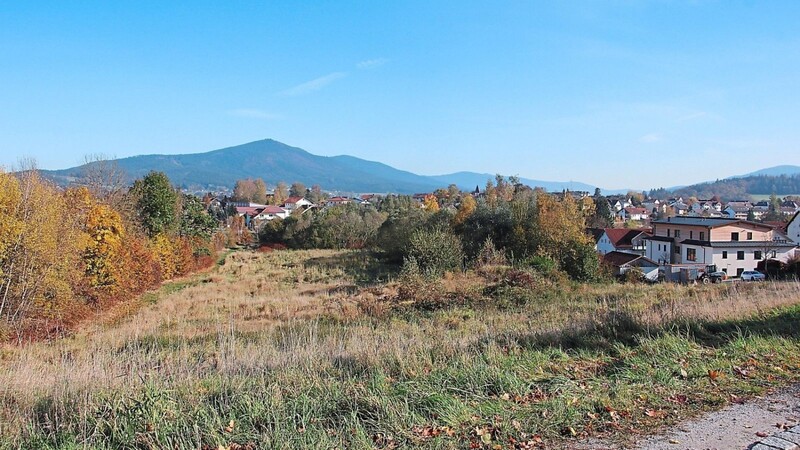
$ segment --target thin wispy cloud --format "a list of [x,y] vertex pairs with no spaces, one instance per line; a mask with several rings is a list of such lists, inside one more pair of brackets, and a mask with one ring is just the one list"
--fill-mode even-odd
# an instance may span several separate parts
[[656,133],[651,133],[643,136],[639,139],[640,142],[648,144],[658,142],[662,140],[662,136],[660,134]]
[[233,116],[246,118],[266,120],[272,120],[280,118],[280,115],[270,113],[259,109],[249,108],[240,108],[227,111],[226,114]]
[[372,59],[362,61],[356,64],[357,68],[362,70],[371,69],[381,66],[389,62],[389,58],[378,58]]
[[696,112],[688,114],[678,118],[677,121],[679,122],[683,122],[696,120],[704,118],[708,116],[708,113],[701,111],[700,112]]
[[325,87],[338,80],[347,76],[347,72],[334,72],[329,74],[312,80],[295,86],[282,91],[279,94],[283,96],[295,96],[302,95],[317,91]]

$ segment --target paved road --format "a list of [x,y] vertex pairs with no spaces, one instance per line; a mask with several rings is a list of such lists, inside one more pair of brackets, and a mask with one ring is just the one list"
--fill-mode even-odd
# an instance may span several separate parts
[[[763,450],[775,450],[775,448],[757,446],[761,441],[772,442],[766,440],[794,427],[800,426],[800,385],[795,385],[746,402],[742,404],[733,404],[722,410],[679,424],[669,431],[663,434],[642,438],[628,448],[640,450],[732,450],[740,449]],[[598,441],[581,442],[575,447],[584,450],[614,449],[625,448]]]
[[714,449],[719,450],[752,448],[756,450],[765,449],[754,445],[768,437],[800,424],[800,384],[742,404],[734,404],[724,409],[694,420],[683,423],[668,433],[643,439],[634,447],[643,450],[659,450],[663,449],[680,450],[684,449],[701,450]]

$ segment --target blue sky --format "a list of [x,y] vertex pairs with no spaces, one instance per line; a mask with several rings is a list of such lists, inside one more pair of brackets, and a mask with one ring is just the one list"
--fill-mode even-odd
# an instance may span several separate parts
[[270,138],[322,155],[350,154],[426,175],[469,170],[548,180],[577,180],[609,188],[673,186],[734,175],[773,165],[800,163],[800,1],[689,1],[463,2],[426,0],[399,2],[146,2],[3,2],[0,17],[0,165],[11,168],[23,157],[34,157],[41,168],[64,168],[80,164],[86,155],[99,153],[119,157],[150,153],[194,153]]

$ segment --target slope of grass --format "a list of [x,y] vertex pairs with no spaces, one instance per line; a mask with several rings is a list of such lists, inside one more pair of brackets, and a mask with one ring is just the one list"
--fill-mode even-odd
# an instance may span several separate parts
[[[413,445],[428,448],[522,448],[560,447],[580,437],[601,435],[624,441],[633,433],[646,431],[798,379],[800,369],[800,287],[795,283],[732,284],[705,286],[578,285],[558,284],[543,292],[536,287],[504,289],[500,308],[489,300],[459,301],[422,309],[397,300],[397,283],[369,286],[362,273],[390,276],[363,253],[312,252],[234,253],[212,273],[200,275],[118,323],[92,329],[65,340],[0,350],[0,448],[368,448],[400,448]],[[438,289],[443,298],[474,299],[485,281],[469,274],[450,277]]]

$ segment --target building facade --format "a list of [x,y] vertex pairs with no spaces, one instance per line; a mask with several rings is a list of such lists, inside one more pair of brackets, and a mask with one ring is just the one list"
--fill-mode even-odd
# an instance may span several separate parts
[[706,266],[712,265],[732,276],[737,276],[746,270],[756,270],[759,262],[768,259],[779,260],[785,263],[793,253],[795,244],[775,234],[773,228],[767,225],[731,218],[677,217],[673,217],[652,222],[652,236],[645,237],[645,256],[661,264]]

